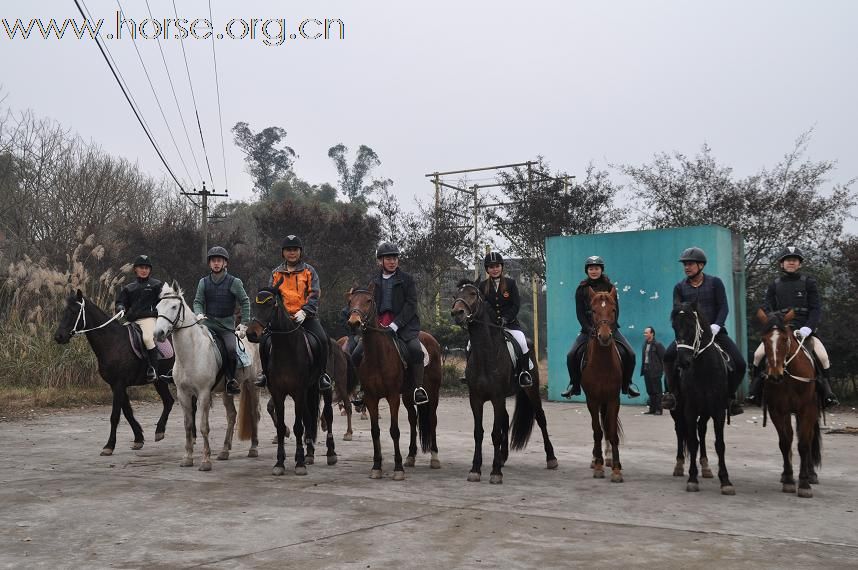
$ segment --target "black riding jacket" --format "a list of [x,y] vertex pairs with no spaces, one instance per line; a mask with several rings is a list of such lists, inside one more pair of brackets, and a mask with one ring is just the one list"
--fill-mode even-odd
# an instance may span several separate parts
[[[581,333],[586,334],[590,334],[592,327],[592,317],[590,306],[589,289],[591,288],[596,292],[609,292],[615,287],[604,273],[599,279],[593,280],[589,278],[581,281],[575,292],[576,312],[577,318],[581,326]],[[615,331],[619,326],[619,299],[617,299],[617,321],[615,327]]]
[[151,277],[144,279],[139,278],[123,287],[117,296],[115,307],[115,311],[125,310],[125,318],[130,321],[146,318],[152,318],[157,317],[157,306],[163,282]]
[[496,324],[504,326],[509,329],[520,330],[520,324],[517,317],[520,307],[520,297],[515,280],[502,276],[503,292],[500,287],[496,290],[490,277],[476,284],[484,299],[491,309],[490,315]]
[[789,274],[785,272],[769,285],[763,305],[764,311],[769,312],[780,311],[785,312],[792,309],[796,312],[792,324],[796,329],[805,326],[814,331],[818,328],[822,317],[821,303],[815,278],[797,272]]

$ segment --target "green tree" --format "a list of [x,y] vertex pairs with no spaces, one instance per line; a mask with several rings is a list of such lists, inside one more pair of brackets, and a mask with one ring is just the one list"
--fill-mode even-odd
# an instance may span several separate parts
[[274,184],[283,177],[291,168],[294,161],[297,156],[294,150],[284,144],[280,146],[287,134],[283,128],[274,126],[268,127],[257,133],[252,132],[247,122],[238,122],[232,129],[235,143],[244,154],[248,170],[254,182],[253,190],[259,193],[263,199],[267,198]]
[[[328,155],[333,161],[339,176],[338,184],[340,192],[352,202],[368,205],[371,193],[379,189],[378,182],[367,184],[367,180],[372,170],[381,164],[377,155],[369,146],[361,145],[351,166],[349,165],[346,156],[349,150],[344,144],[340,143],[329,149]],[[382,182],[382,188],[386,184]]]

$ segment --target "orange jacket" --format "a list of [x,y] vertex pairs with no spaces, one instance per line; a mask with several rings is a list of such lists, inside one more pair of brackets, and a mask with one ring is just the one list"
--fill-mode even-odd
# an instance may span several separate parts
[[320,292],[318,275],[313,267],[301,261],[291,270],[283,263],[273,270],[269,286],[277,286],[286,309],[291,315],[302,309],[309,315],[317,315]]

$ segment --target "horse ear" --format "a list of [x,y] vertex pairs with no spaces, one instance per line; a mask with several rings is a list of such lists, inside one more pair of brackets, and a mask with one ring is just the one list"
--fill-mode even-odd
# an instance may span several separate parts
[[76,297],[78,302],[82,302],[84,296],[82,290],[78,288],[76,291]]
[[765,325],[768,321],[768,317],[762,308],[758,308],[758,310],[756,314],[756,318],[761,325]]
[[790,323],[793,319],[795,316],[795,311],[791,308],[785,315],[783,320],[785,325]]
[[367,288],[367,290],[369,293],[374,295],[375,287],[375,282],[371,282]]

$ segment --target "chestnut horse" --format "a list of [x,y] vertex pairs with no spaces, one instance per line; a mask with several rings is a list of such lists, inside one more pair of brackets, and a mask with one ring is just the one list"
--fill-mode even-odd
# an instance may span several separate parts
[[[474,438],[475,446],[472,466],[467,478],[468,482],[479,482],[481,476],[483,431],[482,422],[484,403],[490,401],[494,411],[494,423],[491,434],[494,451],[490,483],[499,484],[503,482],[502,467],[507,459],[510,446],[514,450],[525,449],[531,434],[534,420],[538,423],[542,433],[548,469],[556,469],[558,465],[547,429],[547,424],[539,393],[539,376],[536,362],[530,371],[534,384],[528,388],[520,387],[514,375],[515,368],[510,357],[502,326],[492,323],[485,307],[485,302],[477,286],[468,280],[459,283],[459,289],[451,309],[451,315],[457,323],[468,331],[471,343],[465,374],[468,384],[470,404],[474,420]],[[510,445],[510,423],[506,407],[506,397],[516,395],[516,404],[511,427],[512,440]]]
[[359,381],[364,393],[364,402],[370,415],[374,454],[371,478],[378,479],[382,477],[382,455],[381,450],[378,406],[381,399],[387,400],[391,417],[390,434],[394,444],[394,465],[393,480],[402,481],[405,477],[399,442],[400,432],[398,422],[400,399],[406,408],[411,429],[410,441],[406,465],[414,467],[417,450],[417,437],[419,429],[421,452],[431,451],[430,468],[437,469],[441,467],[436,440],[437,410],[442,374],[440,345],[430,334],[420,331],[419,338],[429,355],[429,362],[424,368],[424,386],[429,397],[429,403],[416,407],[413,398],[413,387],[406,381],[407,373],[393,339],[393,330],[379,325],[373,285],[367,290],[352,290],[348,298],[349,326],[360,333],[363,346],[363,357],[357,368]]
[[[811,485],[818,483],[815,467],[821,466],[821,450],[822,446],[815,378],[816,370],[809,353],[810,348],[803,345],[804,339],[798,341],[790,323],[794,316],[794,312],[767,314],[760,308],[756,316],[763,329],[762,342],[765,349],[766,363],[763,399],[764,412],[770,415],[778,433],[779,445],[783,458],[782,491],[786,493],[797,493],[798,497],[809,498],[813,496]],[[793,436],[792,414],[796,415],[796,430],[798,434],[798,450],[800,457],[799,484],[796,490],[791,457]]]
[[622,382],[622,363],[613,334],[618,312],[617,291],[615,287],[609,292],[595,292],[591,287],[589,291],[592,320],[592,332],[585,349],[585,365],[581,374],[581,386],[586,397],[587,406],[591,416],[594,444],[591,466],[594,478],[604,478],[604,469],[605,463],[601,444],[603,437],[610,446],[611,452],[612,482],[623,482],[622,469],[619,457],[619,439],[623,430],[619,419],[620,397]]

